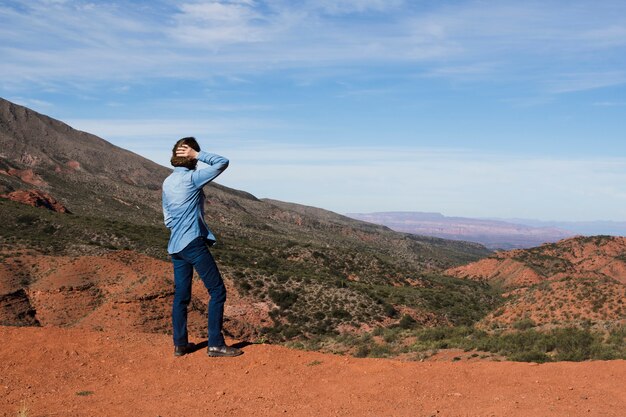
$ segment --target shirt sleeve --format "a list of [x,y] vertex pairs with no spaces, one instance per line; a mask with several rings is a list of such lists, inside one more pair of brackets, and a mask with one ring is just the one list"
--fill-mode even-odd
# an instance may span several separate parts
[[200,150],[197,159],[209,165],[208,167],[196,170],[191,174],[192,181],[195,187],[201,188],[221,174],[229,165],[229,160],[226,158],[219,155],[208,153]]

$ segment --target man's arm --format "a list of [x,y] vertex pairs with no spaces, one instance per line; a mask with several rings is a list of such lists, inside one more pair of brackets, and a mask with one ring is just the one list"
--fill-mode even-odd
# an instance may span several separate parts
[[212,154],[202,151],[198,153],[197,159],[209,165],[208,167],[195,170],[192,174],[192,181],[196,187],[201,188],[221,174],[229,165],[229,161],[227,158],[214,154]]
[[207,168],[196,170],[192,173],[192,181],[195,187],[201,188],[221,174],[229,165],[229,160],[221,156],[215,154],[211,154],[203,151],[197,152],[192,148],[185,144],[184,144],[176,150],[176,155],[199,160],[209,165]]

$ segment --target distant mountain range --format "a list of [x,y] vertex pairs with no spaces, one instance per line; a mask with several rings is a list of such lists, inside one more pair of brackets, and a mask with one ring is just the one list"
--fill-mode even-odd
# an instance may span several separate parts
[[448,217],[439,213],[417,212],[377,212],[375,213],[350,213],[346,216],[356,219],[386,226],[397,231],[442,238],[480,243],[491,249],[513,249],[528,248],[574,236],[582,233],[575,230],[563,228],[556,224],[527,224],[524,220],[514,221],[457,217]]
[[576,222],[570,221],[545,221],[532,219],[514,218],[495,218],[490,220],[520,224],[528,226],[541,228],[550,227],[558,228],[579,234],[588,236],[597,235],[622,236],[626,236],[626,221],[580,221]]

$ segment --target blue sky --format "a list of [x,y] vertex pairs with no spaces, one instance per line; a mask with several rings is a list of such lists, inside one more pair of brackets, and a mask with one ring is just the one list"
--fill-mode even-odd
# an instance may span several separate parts
[[218,182],[265,197],[307,204],[342,212],[392,211],[435,211],[457,216],[537,218],[547,220],[626,220],[626,1],[563,1],[320,0],[144,1],[0,0],[0,96],[62,120],[165,165],[172,142],[181,136],[196,135],[205,149],[229,157],[231,165]]

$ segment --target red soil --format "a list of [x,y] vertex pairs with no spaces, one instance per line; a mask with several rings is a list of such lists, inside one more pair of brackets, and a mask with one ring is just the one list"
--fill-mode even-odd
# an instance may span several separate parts
[[450,269],[446,271],[447,274],[461,278],[466,278],[481,281],[501,281],[503,286],[507,287],[523,285],[531,285],[541,281],[542,277],[531,268],[523,263],[513,259],[497,254],[495,258],[487,258],[471,264]]
[[557,280],[567,277],[580,277],[580,278],[605,276],[626,284],[626,237],[605,237],[583,238],[577,237],[563,240],[554,244],[546,244],[536,248],[525,250],[515,250],[496,253],[493,257],[459,267],[446,270],[447,274],[457,277],[501,283],[506,287],[526,286],[546,280]]
[[39,186],[44,186],[48,185],[44,180],[31,169],[20,170],[16,169],[9,169],[6,173],[6,174],[20,179],[24,182],[32,185]]
[[479,327],[486,329],[496,327],[505,328],[523,319],[530,319],[537,325],[547,328],[560,327],[573,324],[592,323],[595,329],[609,329],[617,325],[626,325],[626,306],[622,305],[626,297],[626,286],[606,278],[585,278],[556,281],[550,281],[543,285],[535,287],[526,287],[517,289],[508,294],[508,299],[503,306],[488,315],[480,321]]
[[[162,261],[131,251],[118,251],[99,256],[48,256],[35,253],[22,254],[18,257],[8,256],[0,266],[0,299],[8,294],[14,294],[0,309],[0,324],[32,324],[30,318],[24,316],[30,305],[36,312],[34,318],[43,326],[78,327],[91,330],[135,331],[164,333],[170,329],[170,315],[173,294],[172,267],[170,262]],[[258,327],[270,322],[269,311],[273,305],[239,296],[227,269],[223,273],[228,293],[228,302],[225,308],[225,331],[234,337],[255,339]],[[206,290],[198,279],[193,285],[192,300],[189,316],[189,326],[191,334],[200,335],[206,334],[206,312],[208,297]]]
[[173,358],[170,338],[163,335],[115,332],[94,332],[76,329],[0,327],[0,335],[3,345],[0,354],[0,415],[15,416],[21,408],[31,417],[55,415],[64,416],[277,416],[476,416],[623,416],[626,409],[626,392],[619,381],[626,380],[626,361],[536,364],[505,362],[407,362],[379,359],[360,359],[293,350],[278,346],[250,345],[243,348],[245,355],[235,358],[208,358],[203,349],[181,358]]
[[492,257],[467,265],[451,269],[445,272],[453,276],[499,284],[512,290],[505,294],[507,300],[501,307],[480,321],[479,326],[485,329],[507,327],[521,319],[531,319],[537,326],[554,327],[591,322],[596,328],[603,329],[626,323],[626,252],[626,238],[599,236],[589,238],[581,237],[573,238],[527,250],[515,250],[497,253]]

